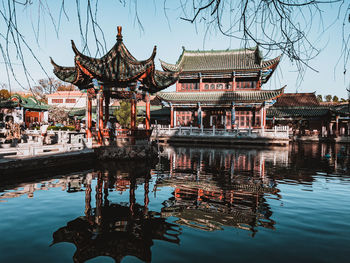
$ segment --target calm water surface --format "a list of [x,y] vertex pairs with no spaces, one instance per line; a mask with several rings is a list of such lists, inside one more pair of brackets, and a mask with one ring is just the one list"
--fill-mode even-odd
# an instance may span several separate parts
[[156,163],[126,163],[106,162],[96,165],[93,170],[83,170],[72,174],[56,175],[46,180],[16,184],[0,183],[0,262],[205,262],[350,262],[350,146],[309,144],[301,146],[295,145],[274,150],[191,148],[166,148]]

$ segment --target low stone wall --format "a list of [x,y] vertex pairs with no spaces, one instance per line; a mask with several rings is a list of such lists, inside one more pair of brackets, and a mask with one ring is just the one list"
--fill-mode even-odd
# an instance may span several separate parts
[[27,158],[14,158],[2,159],[0,162],[0,179],[3,176],[9,175],[17,177],[25,177],[31,174],[39,172],[44,172],[51,173],[62,170],[66,169],[67,171],[71,170],[75,167],[81,167],[81,170],[92,166],[96,157],[93,150],[83,150],[85,151],[80,151],[58,154],[52,154]]
[[105,146],[97,148],[94,149],[98,160],[118,159],[120,160],[147,159],[151,159],[155,157],[157,157],[158,151],[156,145],[152,144],[151,145],[147,144],[148,145],[126,145],[122,147],[114,146]]

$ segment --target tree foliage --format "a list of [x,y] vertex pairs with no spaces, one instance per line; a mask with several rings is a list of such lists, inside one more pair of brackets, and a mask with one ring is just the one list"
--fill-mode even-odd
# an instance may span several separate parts
[[334,95],[332,100],[334,101],[332,102],[339,102],[339,98],[335,95]]
[[115,115],[118,122],[123,128],[130,128],[131,116],[131,103],[125,100],[121,100],[123,101],[120,101],[120,107],[114,111],[114,115]]
[[[121,100],[120,103],[120,107],[113,112],[115,113],[113,113],[117,120],[120,125],[124,128],[130,128],[131,120],[131,103],[127,100]],[[143,118],[141,117],[137,117],[136,120],[136,125],[137,125],[143,122]]]
[[332,100],[332,95],[328,94],[330,95],[325,95],[324,97],[326,102],[331,102]]
[[58,87],[57,90],[58,91],[76,91],[77,89],[74,85],[70,84],[68,85],[63,85]]
[[64,121],[68,121],[68,112],[64,107],[52,106],[49,109],[49,119],[57,123],[63,123]]
[[10,94],[8,90],[6,89],[1,89],[0,92],[0,99],[6,100],[6,99],[10,98]]
[[317,100],[320,102],[324,101],[323,100],[322,95],[318,94],[320,95],[317,95]]

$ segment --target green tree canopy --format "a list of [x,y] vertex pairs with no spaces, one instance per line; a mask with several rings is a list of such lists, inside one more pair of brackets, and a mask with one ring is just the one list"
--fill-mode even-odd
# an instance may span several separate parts
[[317,95],[317,100],[320,102],[324,101],[323,100],[322,95],[318,94],[320,95]]
[[118,122],[123,128],[130,128],[131,116],[131,103],[125,100],[121,101],[120,102],[120,107],[114,111],[114,115],[115,115]]
[[339,102],[339,98],[335,95],[334,97],[333,95],[333,102]]
[[326,101],[327,102],[331,102],[332,100],[332,95],[325,95],[324,97]]
[[[113,112],[115,113],[113,113],[117,120],[120,125],[124,128],[130,128],[131,116],[131,104],[130,102],[126,100],[122,100],[121,102],[120,100],[120,107]],[[143,122],[144,118],[142,117],[138,117],[140,118],[136,118],[136,125],[137,125]]]

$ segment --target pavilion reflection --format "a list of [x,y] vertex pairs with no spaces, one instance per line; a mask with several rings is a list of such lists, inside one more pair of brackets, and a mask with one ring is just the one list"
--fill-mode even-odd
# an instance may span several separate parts
[[[84,216],[79,217],[67,223],[67,225],[54,232],[53,237],[53,244],[64,242],[68,242],[76,245],[76,251],[73,257],[74,262],[82,262],[100,256],[108,256],[119,262],[126,256],[134,256],[145,262],[150,262],[152,257],[151,252],[151,248],[153,244],[153,240],[160,240],[172,243],[178,244],[180,241],[179,237],[181,230],[177,225],[167,222],[165,218],[161,217],[161,214],[154,211],[149,211],[148,207],[149,203],[149,186],[150,174],[145,174],[143,178],[138,178],[133,174],[117,171],[106,170],[88,174],[84,180],[85,190],[85,207]],[[113,189],[123,192],[129,191],[129,203],[114,203],[109,201],[109,191]],[[136,202],[135,192],[136,188],[141,185],[144,189],[144,197],[142,205]],[[92,208],[92,181],[97,180],[95,192],[95,208]]]
[[[265,156],[255,151],[243,151],[179,148],[168,150],[167,154],[170,161],[169,173],[157,174],[156,187],[160,188],[168,186],[174,188],[173,196],[163,202],[162,216],[166,217],[173,216],[178,218],[174,223],[208,231],[213,231],[223,229],[223,227],[233,227],[250,231],[253,237],[260,227],[274,229],[275,221],[271,219],[272,211],[266,199],[267,195],[279,199],[279,191],[274,180],[266,176],[265,170]],[[284,162],[288,162],[288,155],[278,154],[274,156]]]

